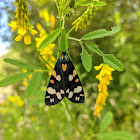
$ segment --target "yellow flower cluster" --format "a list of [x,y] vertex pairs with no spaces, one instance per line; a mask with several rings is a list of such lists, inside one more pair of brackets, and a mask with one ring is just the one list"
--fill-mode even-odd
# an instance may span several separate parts
[[50,16],[48,13],[48,12],[45,8],[43,11],[42,9],[39,13],[41,18],[43,18],[46,22],[50,22],[50,24],[53,30],[55,26],[55,16],[53,15]]
[[92,4],[89,8],[88,6],[88,9],[84,12],[82,16],[81,16],[71,24],[76,24],[75,31],[79,30],[77,29],[79,28],[80,30],[83,26],[87,27],[85,26],[88,25],[91,18],[92,20],[92,16],[94,11]]
[[0,112],[3,116],[4,115],[8,113],[9,111],[8,112],[9,108],[9,104],[11,107],[11,104],[14,105],[14,108],[16,104],[16,107],[22,107],[24,105],[24,101],[22,100],[21,100],[20,96],[15,95],[17,96],[15,96],[11,95],[8,97],[8,101],[6,98],[3,102],[0,102],[0,107],[1,105]]
[[95,106],[95,109],[93,114],[96,116],[100,117],[100,114],[103,109],[103,107],[106,103],[105,102],[108,95],[108,91],[106,90],[108,90],[107,86],[110,84],[110,80],[113,80],[112,73],[115,69],[111,67],[110,67],[106,64],[101,64],[98,66],[94,66],[95,70],[97,71],[101,69],[100,73],[95,77],[100,81],[100,84],[98,86],[98,91],[99,91]]
[[4,107],[1,111],[1,112],[4,116],[7,112],[7,111]]
[[30,13],[28,9],[27,10],[28,2],[27,4],[26,0],[15,0],[14,4],[17,6],[16,13],[15,19],[16,17],[16,22],[14,21],[10,22],[12,23],[7,24],[12,27],[11,30],[12,31],[14,31],[18,29],[18,34],[19,34],[15,39],[15,41],[20,41],[24,36],[24,43],[26,44],[30,44],[31,42],[30,32],[33,35],[37,34],[38,32],[32,28],[34,28],[34,26],[31,26],[28,18],[28,14]]
[[[22,84],[25,88],[27,86],[29,81],[32,77],[32,74],[31,74],[29,75],[28,76],[28,77],[24,79],[23,78]],[[24,69],[21,71],[26,72],[27,72],[27,69]],[[34,72],[36,71],[35,69]]]
[[[54,50],[55,46],[55,44],[51,44],[45,47],[45,48],[40,51],[40,53],[45,60],[53,67],[54,67],[54,63],[56,60],[54,56],[52,54]],[[39,31],[39,38],[35,38],[36,42],[36,46],[39,47],[40,43],[47,37],[47,33],[46,32],[43,28],[40,23],[37,23],[37,28]],[[52,70],[51,67],[46,64],[46,67],[51,70]],[[49,75],[51,75],[51,71],[50,70]],[[42,59],[39,60],[44,61]]]
[[19,96],[12,96],[12,94],[9,98],[9,100],[11,103],[15,103],[20,107],[21,107],[25,104],[24,103]]

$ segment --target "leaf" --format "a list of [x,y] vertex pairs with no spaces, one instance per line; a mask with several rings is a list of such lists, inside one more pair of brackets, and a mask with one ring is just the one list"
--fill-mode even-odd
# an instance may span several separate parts
[[32,73],[30,72],[25,72],[21,73],[18,73],[14,75],[8,77],[0,81],[0,87],[8,86],[9,85],[17,82],[20,81],[25,78]]
[[134,136],[130,133],[129,132],[117,131],[113,131],[108,133],[118,139],[127,140],[134,140]]
[[91,72],[90,71],[92,67],[92,59],[91,55],[88,54],[86,50],[82,47],[82,51],[81,56],[82,62],[84,66],[84,68],[85,68],[87,72]]
[[38,69],[36,66],[31,64],[27,63],[17,60],[5,58],[4,61],[7,63],[17,66],[22,68],[26,68],[31,70]]
[[115,138],[110,136],[104,136],[104,140],[115,140]]
[[45,91],[40,90],[36,92],[37,97],[38,96],[41,96],[45,97],[46,91]]
[[117,59],[114,55],[110,54],[105,54],[103,57],[105,63],[106,63],[110,66],[117,70],[118,71],[123,71],[124,69],[123,65],[120,60]]
[[59,35],[61,31],[61,28],[59,28],[55,30],[48,35],[41,43],[38,49],[38,50],[42,50],[43,49],[53,42]]
[[77,5],[78,6],[86,6],[90,5],[91,2],[89,1],[79,1]]
[[110,140],[115,140],[113,139],[118,140],[116,139],[126,140],[134,140],[134,136],[130,133],[129,132],[117,131],[113,131],[111,132],[105,133],[101,133],[97,134],[98,139],[99,138],[103,138],[105,140],[108,138],[113,138]]
[[60,44],[60,50],[61,52],[69,50],[68,49],[68,44],[65,30],[64,28],[61,33]]
[[41,71],[40,73],[39,71],[35,73],[32,77],[26,89],[25,94],[26,98],[30,98],[33,94],[34,95],[40,84],[41,76]]
[[103,132],[109,125],[113,118],[113,116],[112,112],[107,112],[103,118],[101,123],[100,126],[100,132]]
[[36,105],[41,103],[45,103],[45,96],[44,98],[40,98],[32,100],[29,101],[29,105]]
[[101,1],[95,1],[94,4],[95,7],[100,6],[106,5],[107,4]]
[[108,133],[98,133],[97,136],[97,138],[101,139],[99,138],[101,138],[105,140],[115,140],[114,136],[113,136]]
[[89,42],[91,43],[86,43],[86,45],[88,48],[90,50],[96,53],[101,56],[103,56],[104,55],[102,51],[100,50],[96,44]]
[[100,38],[107,36],[110,36],[120,31],[121,28],[118,26],[110,28],[113,30],[111,31],[107,31],[106,29],[102,29],[96,30],[92,32],[88,33],[81,38],[81,40],[90,40]]
[[94,52],[103,57],[105,63],[106,63],[110,66],[119,71],[123,71],[124,70],[123,63],[122,65],[121,61],[118,60],[114,55],[110,54],[105,54],[100,50],[96,44],[89,42],[90,43],[86,43],[86,45],[88,48],[90,50]]

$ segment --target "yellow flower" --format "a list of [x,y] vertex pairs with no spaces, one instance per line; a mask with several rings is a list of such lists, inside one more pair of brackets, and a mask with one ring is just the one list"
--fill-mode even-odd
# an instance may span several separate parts
[[14,96],[10,96],[9,99],[9,101],[13,103],[17,101],[16,100]]
[[42,29],[42,27],[40,23],[37,23],[36,25],[38,30],[41,31]]
[[15,98],[18,106],[21,107],[25,104],[24,103],[21,99],[20,96],[16,96]]
[[55,26],[55,18],[52,14],[50,17],[50,20],[52,28],[56,27]]
[[[45,60],[53,67],[56,65],[54,64],[56,60],[54,56],[52,55],[55,45],[56,44],[51,44],[49,45],[45,48],[40,51],[40,53]],[[49,73],[49,77],[51,75],[52,71],[51,72],[52,68],[48,65],[46,63],[46,67],[50,70]],[[42,62],[42,59],[41,60]]]
[[4,116],[7,112],[6,109],[2,109],[1,112]]
[[73,24],[75,24],[76,25],[75,30],[76,31],[77,31],[79,27],[80,30],[83,26],[87,27],[85,26],[88,25],[91,18],[92,20],[92,16],[94,12],[93,3],[92,5],[88,7],[88,9],[84,12],[82,16],[81,16],[72,23]]
[[16,23],[17,22],[12,21],[12,22],[8,24],[8,25],[12,27],[11,30],[12,31],[16,31],[14,30],[18,29],[18,27]]
[[[52,55],[55,48],[55,44],[51,44],[45,47],[45,48],[40,51],[40,53],[45,60],[53,67],[54,67],[54,64],[56,60],[54,56]],[[47,36],[47,34],[41,25],[42,24],[37,23],[37,29],[38,29],[40,33],[39,32],[39,37],[34,39],[36,40],[36,45],[38,48],[40,44]],[[46,64],[46,67],[50,70],[52,70],[52,68]],[[51,71],[49,71],[49,75],[51,75]],[[40,61],[44,61],[41,59],[40,57]]]
[[21,100],[18,100],[17,103],[19,107],[22,107],[24,104],[25,103]]
[[35,117],[33,116],[31,116],[30,119],[32,122],[35,121]]
[[23,36],[19,34],[15,39],[15,41],[20,41],[23,37]]
[[47,10],[45,8],[43,11],[42,9],[39,13],[41,18],[44,18],[46,22],[49,22],[50,20],[50,18]]
[[24,38],[25,45],[26,44],[30,44],[31,42],[31,38],[27,33]]
[[19,34],[15,39],[15,41],[20,41],[24,36],[24,43],[26,44],[30,44],[31,42],[31,38],[29,34],[30,32],[33,36],[34,35],[38,33],[37,31],[33,29],[34,27],[30,25],[29,18],[28,20],[28,15],[26,14],[30,13],[28,9],[27,8],[28,4],[27,4],[26,0],[14,0],[16,1],[12,4],[15,4],[17,6],[16,13],[16,17],[15,15],[16,21],[17,22],[11,21],[12,22],[8,24],[8,25],[12,27],[11,30],[12,31],[14,31],[18,29],[18,34]]
[[25,35],[27,31],[25,31],[27,30],[22,27],[21,26],[18,30],[18,34],[23,35]]
[[[22,82],[22,84],[25,88],[27,86],[29,81],[32,77],[32,74],[30,74],[27,79],[26,77]],[[24,70],[26,73],[25,69]]]
[[96,71],[100,70],[100,73],[95,77],[99,80],[100,84],[98,86],[98,92],[99,90],[98,96],[96,100],[96,103],[94,107],[95,109],[93,113],[95,116],[100,117],[100,114],[103,109],[103,107],[106,103],[105,102],[108,95],[108,91],[106,90],[108,90],[107,86],[110,84],[110,80],[113,80],[112,75],[111,76],[112,72],[116,69],[114,69],[110,67],[106,64],[101,64],[98,66],[94,66],[94,67]]

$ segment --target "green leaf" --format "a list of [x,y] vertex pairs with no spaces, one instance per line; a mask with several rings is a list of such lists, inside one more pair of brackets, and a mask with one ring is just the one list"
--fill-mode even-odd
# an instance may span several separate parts
[[95,1],[94,4],[95,7],[100,6],[106,5],[107,4],[101,1]]
[[119,71],[123,71],[124,69],[123,65],[114,55],[110,54],[105,54],[100,50],[96,44],[89,42],[90,43],[86,43],[86,45],[88,48],[90,50],[94,52],[103,57],[105,63],[106,63],[110,66]]
[[104,140],[115,140],[115,138],[110,136],[104,136]]
[[107,112],[103,118],[101,123],[100,126],[100,132],[103,132],[109,125],[113,118],[113,116],[112,112]]
[[41,76],[41,71],[40,73],[39,71],[35,73],[32,77],[26,89],[25,94],[26,97],[29,98],[33,95],[34,95],[38,88],[40,84]]
[[106,63],[110,66],[117,70],[118,71],[123,71],[124,69],[123,65],[120,61],[120,60],[117,59],[114,55],[110,54],[105,54],[103,57],[105,63]]
[[8,86],[9,85],[17,82],[20,81],[25,78],[32,73],[30,72],[25,72],[21,73],[18,73],[14,75],[8,77],[0,81],[0,87]]
[[89,1],[81,1],[77,4],[75,5],[80,6],[86,6],[90,5],[91,2]]
[[100,50],[96,44],[89,42],[90,43],[86,43],[86,45],[88,48],[90,50],[96,53],[101,56],[103,56],[104,55],[102,51]]
[[45,97],[46,91],[45,91],[40,90],[36,92],[37,97],[38,96],[41,96]]
[[129,132],[117,131],[113,131],[108,133],[113,136],[115,136],[113,137],[117,139],[128,140],[134,140],[134,136],[130,133]]
[[81,56],[82,62],[84,66],[84,68],[85,68],[87,72],[91,72],[90,71],[92,67],[92,59],[91,55],[88,54],[86,50],[82,47],[82,51]]
[[90,40],[100,38],[107,36],[110,36],[120,31],[121,28],[118,26],[110,28],[113,30],[111,31],[107,31],[106,29],[102,29],[96,30],[92,32],[88,33],[81,38],[81,40]]
[[101,139],[99,138],[101,138],[105,140],[115,140],[114,136],[113,136],[108,133],[98,133],[97,136],[97,138]]
[[61,33],[60,44],[60,50],[61,52],[69,50],[68,49],[68,44],[65,30],[64,28]]
[[40,98],[32,100],[29,100],[29,105],[36,105],[41,103],[45,103],[45,98],[44,100],[45,96],[44,98]]
[[26,68],[31,70],[38,69],[36,66],[31,64],[27,63],[17,60],[5,58],[4,61],[7,63],[17,66],[22,68]]
[[38,49],[38,50],[42,50],[43,49],[53,42],[59,35],[61,31],[61,28],[59,28],[55,30],[48,35],[41,43]]
[[114,131],[106,133],[101,133],[97,134],[98,139],[99,138],[103,138],[104,140],[110,137],[111,138],[113,138],[110,140],[115,140],[113,139],[118,140],[118,139],[125,140],[134,140],[134,136],[130,133],[129,132],[117,131]]

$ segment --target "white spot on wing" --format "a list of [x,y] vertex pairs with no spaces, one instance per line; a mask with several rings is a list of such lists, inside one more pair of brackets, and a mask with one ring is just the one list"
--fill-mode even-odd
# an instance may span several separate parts
[[61,76],[59,75],[57,75],[56,78],[57,81],[61,81]]
[[70,80],[68,81],[72,81],[73,79],[73,75],[69,75],[68,79]]
[[58,99],[61,100],[62,98],[60,93],[58,91],[56,94]]
[[52,99],[50,97],[50,101],[52,104]]
[[46,98],[50,98],[50,96],[46,96],[45,98],[48,99]]
[[64,90],[61,89],[60,92],[62,94],[64,94]]
[[72,90],[71,92],[69,92],[68,98],[72,98],[73,94]]
[[79,99],[81,98],[76,96],[75,99],[77,101],[81,100]]
[[51,87],[48,87],[47,90],[49,94],[55,94],[56,92],[56,90]]
[[53,70],[52,75],[54,75],[55,70]]
[[81,86],[77,86],[77,88],[74,88],[74,93],[78,93],[82,91],[82,87]]
[[69,89],[68,90],[67,88],[66,93],[69,93]]

